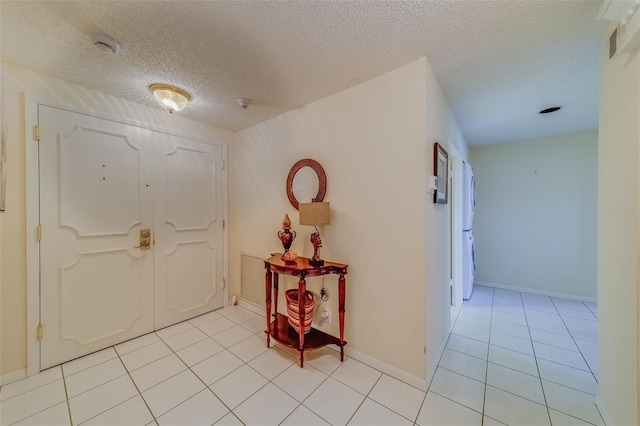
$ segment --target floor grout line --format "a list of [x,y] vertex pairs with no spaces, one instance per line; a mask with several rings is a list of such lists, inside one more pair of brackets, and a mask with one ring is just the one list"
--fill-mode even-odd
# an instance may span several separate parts
[[[487,346],[486,356],[485,373],[483,393],[482,407],[481,420],[481,425],[484,425],[486,408],[487,394],[488,367],[490,354],[492,331],[493,333],[493,308],[495,301],[495,289],[492,289],[491,294],[491,307],[490,319],[489,340]],[[463,305],[464,308],[464,302]]]
[[[557,411],[563,414],[580,420],[585,421],[568,413],[558,410],[552,409],[549,405],[548,395],[545,390],[544,381],[541,371],[540,360],[556,364],[560,367],[575,368],[550,359],[540,358],[534,342],[567,351],[578,352],[587,366],[588,370],[577,369],[589,374],[597,383],[597,378],[593,368],[588,362],[585,354],[577,342],[578,340],[590,343],[597,343],[587,339],[575,337],[570,331],[566,321],[568,317],[573,318],[568,321],[580,324],[579,320],[592,321],[597,325],[597,317],[589,305],[581,304],[589,313],[593,314],[595,320],[583,318],[576,316],[561,313],[561,309],[559,307],[563,302],[559,300],[555,300],[547,295],[545,299],[536,298],[536,302],[532,302],[526,297],[527,293],[489,288],[477,286],[474,295],[476,300],[468,301],[464,301],[461,307],[457,308],[454,314],[452,311],[451,319],[452,325],[447,337],[447,341],[444,349],[437,364],[437,369],[442,369],[475,381],[483,383],[482,381],[455,370],[464,371],[463,369],[455,368],[455,364],[451,364],[451,360],[456,358],[449,358],[446,365],[450,365],[453,369],[444,366],[443,361],[447,350],[470,357],[484,362],[484,378],[482,400],[482,413],[456,401],[456,396],[446,396],[430,389],[434,382],[428,383],[426,390],[417,388],[403,381],[392,376],[388,376],[406,385],[407,385],[422,392],[420,402],[417,407],[417,414],[411,419],[406,417],[395,409],[388,406],[383,403],[371,398],[372,393],[381,382],[386,373],[368,365],[379,375],[365,393],[338,379],[335,375],[345,363],[341,363],[335,368],[328,372],[318,369],[324,376],[318,385],[314,386],[310,393],[300,400],[296,398],[287,391],[274,382],[285,373],[295,362],[291,364],[271,378],[268,378],[249,363],[271,350],[283,349],[277,345],[273,345],[268,349],[256,355],[247,356],[254,353],[257,349],[250,345],[244,350],[249,348],[250,352],[241,352],[242,358],[235,354],[231,349],[235,346],[240,344],[248,339],[252,339],[256,336],[261,337],[259,333],[241,325],[247,322],[259,318],[259,314],[242,322],[237,322],[228,318],[229,316],[234,314],[245,308],[236,308],[232,310],[225,311],[225,314],[219,313],[219,317],[210,320],[196,326],[188,320],[184,321],[191,327],[182,326],[181,331],[163,337],[152,331],[158,339],[126,353],[130,354],[147,347],[152,344],[160,342],[169,349],[169,353],[159,359],[163,359],[171,355],[175,355],[186,368],[160,382],[153,385],[148,389],[152,389],[186,371],[195,376],[202,384],[205,387],[174,406],[161,415],[166,414],[195,397],[206,389],[209,392],[220,402],[227,412],[218,421],[228,417],[230,413],[238,422],[242,423],[242,421],[235,412],[238,408],[267,386],[271,384],[281,391],[295,402],[294,407],[284,418],[281,422],[287,421],[295,412],[303,407],[321,419],[327,421],[323,415],[311,409],[303,404],[321,387],[331,378],[352,391],[363,397],[353,412],[349,415],[348,422],[353,421],[364,406],[368,399],[382,407],[389,412],[401,417],[417,425],[421,415],[426,406],[427,396],[430,391],[456,404],[462,405],[471,412],[479,413],[482,425],[486,419],[505,423],[505,419],[499,420],[500,415],[496,416],[494,412],[492,417],[486,414],[488,390],[494,388],[535,404],[542,406],[540,403],[513,392],[502,389],[498,386],[488,384],[489,372],[491,365],[499,366],[517,373],[537,378],[539,382],[549,423],[552,423],[552,411]],[[241,400],[232,410],[192,368],[223,352],[224,350],[241,361],[240,366],[216,379],[215,383],[227,377],[235,372],[240,368],[247,366],[266,381],[264,385],[260,387],[249,395],[243,395]],[[490,360],[491,347],[499,348],[510,352],[499,352],[505,356],[512,352],[523,356],[532,357],[535,363],[535,368],[538,375],[534,377],[532,368],[526,371],[521,370]],[[222,349],[215,353],[207,356],[190,367],[177,353],[205,341],[210,340],[218,344]],[[143,395],[138,385],[134,380],[131,374],[134,370],[130,371],[125,364],[122,357],[127,354],[120,354],[115,346],[111,347],[115,354],[114,358],[102,361],[96,364],[73,373],[69,377],[117,358],[123,366],[126,373],[146,407],[156,425],[159,425],[158,417],[152,412],[149,404]],[[559,317],[559,323],[568,331],[566,335],[562,333],[550,330],[544,330],[530,324],[530,318],[541,318],[540,321],[544,321],[545,313]],[[250,335],[233,344],[228,347],[219,343],[215,338],[216,335],[227,331],[236,326],[248,331]],[[200,327],[223,318],[232,322],[233,326],[215,334],[211,335],[203,331]],[[172,346],[177,347],[182,345],[189,340],[190,336],[185,336],[184,340],[177,339],[174,343],[178,345],[168,346],[167,341],[186,332],[194,332],[191,330],[197,330],[206,336],[200,339],[192,342],[176,350]],[[520,336],[504,332],[504,328],[496,327],[497,322],[501,322],[512,326],[525,327],[528,335],[528,339]],[[587,389],[582,382],[578,382],[575,388],[571,381],[557,380],[547,380],[555,385],[588,395],[593,395],[581,389],[575,389],[581,386],[585,389]],[[59,366],[64,386],[66,405],[70,423],[74,425],[69,395],[66,382],[66,376],[62,365]],[[488,333],[488,337],[485,341],[484,332],[474,334],[475,328],[467,328],[468,335],[457,334],[453,330],[459,324],[470,327],[474,327],[484,330]],[[526,340],[531,344],[532,354],[530,354],[513,349],[512,347],[519,347],[521,341],[516,339]],[[88,421],[135,398],[136,394],[126,400],[119,403],[114,406],[92,416]],[[448,346],[454,335],[466,340],[461,340],[461,345],[454,349]],[[570,337],[578,351],[564,347],[570,344],[568,340],[560,339],[556,339],[551,335],[556,335],[564,337]],[[482,348],[486,358],[481,358],[479,352],[475,351],[474,348],[479,349],[476,344],[481,344],[486,345],[486,349]],[[504,341],[499,341],[503,346],[492,343],[495,337],[499,335],[495,333],[503,334]],[[555,312],[543,309],[535,309],[531,307],[532,304],[537,307],[552,306]],[[484,324],[488,321],[489,327],[487,328],[473,324],[474,317],[480,323]],[[539,330],[545,333],[540,335],[534,340],[533,335],[535,330]],[[137,370],[159,360],[153,360],[138,367]],[[526,325],[519,325],[517,317],[522,317]],[[570,308],[561,307],[563,312],[570,311],[571,305],[564,305]],[[540,339],[547,340],[551,343],[543,342],[539,342]],[[597,356],[588,355],[593,358],[597,361]],[[575,311],[575,315],[579,315],[581,311]],[[519,330],[515,328],[511,331],[515,333]],[[208,351],[203,351],[201,355],[206,355]],[[549,303],[542,303],[542,300],[548,300]],[[576,328],[585,328],[578,326],[570,326]],[[516,365],[511,362],[505,362],[511,365]],[[467,344],[469,340],[477,343],[469,343]],[[103,383],[91,389],[104,385]],[[22,392],[27,393],[34,389]],[[560,382],[571,383],[568,385]],[[170,326],[161,330],[167,330]],[[225,337],[234,338],[231,335]],[[591,346],[585,346],[590,350]],[[499,370],[509,374],[505,370]],[[415,398],[415,404],[419,400]],[[312,367],[317,368],[311,364],[308,364]],[[205,344],[204,348],[209,349]],[[476,355],[471,354],[467,352],[475,353]],[[567,370],[569,373],[574,370]],[[483,313],[488,313],[488,315],[483,315]],[[528,395],[528,393],[523,393],[523,395]],[[356,363],[361,361],[354,360]],[[583,325],[589,325],[587,322]],[[536,305],[537,301],[541,301]],[[576,376],[579,378],[584,376]],[[504,326],[508,329],[509,326]],[[148,336],[150,333],[143,336]],[[237,335],[234,337],[241,337]]]
[[[142,394],[138,385],[135,381],[131,375],[131,373],[125,364],[117,350],[116,350],[114,346],[114,350],[116,353],[118,358],[122,364],[129,378],[135,387],[139,395],[144,403],[150,414],[154,422],[158,425],[158,422],[156,417],[149,405]],[[144,364],[147,365],[149,364]]]
[[[562,315],[560,314],[561,319],[565,325],[565,326],[569,332],[570,336],[573,341],[575,346],[577,347],[580,354],[580,355],[587,366],[587,367],[593,376],[597,383],[597,378],[596,378],[591,366],[585,357],[582,351],[575,340],[575,338],[569,329]],[[552,304],[553,302],[555,307],[555,303],[552,298]]]
[[[536,356],[536,349],[533,343],[533,337],[531,333],[531,329],[529,326],[529,320],[525,309],[525,320],[527,324],[527,328],[529,332],[529,336],[531,341],[531,345],[538,375],[538,379],[540,384],[540,387],[544,401],[544,406],[545,406],[550,426],[552,424],[552,420],[551,415],[550,408],[548,404],[547,396],[545,390],[538,360],[538,356]],[[522,300],[522,295],[520,292],[520,296]],[[522,301],[522,302],[524,306],[524,301]]]

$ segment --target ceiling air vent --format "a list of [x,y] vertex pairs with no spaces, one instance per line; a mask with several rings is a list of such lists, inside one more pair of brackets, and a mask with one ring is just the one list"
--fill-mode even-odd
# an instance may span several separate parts
[[625,53],[632,53],[640,48],[640,1],[636,0],[605,0],[603,3],[599,13],[597,19],[611,21],[617,24],[617,28],[610,37],[609,56],[610,60],[616,52]]
[[539,114],[547,114],[552,113],[561,109],[561,107],[559,106],[555,106],[553,107],[547,108],[540,111],[539,110]]
[[616,28],[610,37],[609,42],[609,60],[613,57],[616,52],[617,44],[617,28]]

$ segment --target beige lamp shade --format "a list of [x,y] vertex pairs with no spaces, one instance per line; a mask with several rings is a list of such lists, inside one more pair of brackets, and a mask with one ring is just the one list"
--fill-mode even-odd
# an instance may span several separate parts
[[330,202],[314,202],[310,203],[299,203],[299,225],[306,225],[317,226],[330,224]]

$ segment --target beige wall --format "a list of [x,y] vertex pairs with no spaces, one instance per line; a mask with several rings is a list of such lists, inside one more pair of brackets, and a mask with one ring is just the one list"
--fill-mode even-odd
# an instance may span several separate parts
[[[446,146],[454,139],[465,153],[466,148],[428,63],[423,59],[349,89],[239,132],[230,152],[230,210],[232,240],[230,244],[231,294],[239,294],[240,253],[266,257],[269,253],[283,251],[276,234],[286,212],[289,216],[298,235],[291,248],[306,257],[312,254],[309,236],[313,228],[298,225],[298,214],[286,198],[285,183],[290,168],[297,160],[308,157],[320,161],[327,174],[328,188],[325,200],[331,202],[331,224],[320,229],[323,237],[322,258],[350,264],[347,280],[346,333],[347,347],[388,364],[423,380],[434,362],[448,330],[449,314],[448,205],[434,205],[426,185],[427,176],[432,174],[432,142],[439,141]],[[328,305],[337,319],[335,277],[330,277],[324,283],[330,294]],[[319,279],[310,279],[307,286],[317,294],[321,286]],[[337,333],[337,320],[325,328],[332,333]],[[295,281],[287,280],[286,287],[296,286]]]
[[596,299],[597,187],[597,132],[593,131],[512,143],[471,148],[470,155],[475,174],[477,199],[473,225],[476,251],[476,281],[513,289],[586,299]]
[[599,386],[598,391],[599,405],[612,425],[637,425],[640,419],[638,412],[639,385],[638,328],[639,241],[640,201],[638,184],[640,159],[640,54],[617,53],[610,61],[608,55],[609,37],[613,28],[602,38],[601,69],[598,180],[598,299],[599,323]]
[[25,143],[32,143],[31,136],[25,138],[24,92],[33,97],[91,110],[98,114],[121,117],[133,124],[143,122],[145,127],[199,140],[224,144],[232,140],[234,134],[176,115],[172,116],[161,110],[140,105],[54,79],[6,64],[2,64],[6,93],[8,126],[8,151],[7,204],[5,213],[0,213],[0,368],[0,377],[26,368],[26,338],[33,339],[36,332],[26,330],[26,300],[27,296],[26,277],[26,231]]
[[[448,149],[453,143],[466,158],[467,148],[428,62],[424,59],[241,132],[236,135],[198,123],[11,66],[4,66],[9,112],[8,210],[0,220],[0,300],[2,304],[0,350],[0,376],[24,369],[26,365],[26,339],[34,338],[26,329],[26,266],[24,107],[21,93],[79,106],[103,114],[126,117],[146,123],[156,130],[176,132],[183,136],[230,144],[230,294],[239,294],[239,253],[265,256],[282,248],[276,236],[285,212],[289,214],[299,235],[292,248],[304,255],[311,255],[310,227],[299,226],[297,213],[286,199],[285,182],[290,166],[300,158],[311,157],[323,164],[328,176],[327,200],[332,204],[332,223],[322,229],[324,258],[349,263],[346,337],[351,348],[423,380],[435,364],[449,327],[449,240],[448,235],[449,205],[434,205],[426,186],[427,176],[432,174],[432,143],[438,141]],[[337,333],[336,285],[327,277],[333,320],[327,331]],[[319,291],[320,282],[310,280],[310,290]]]

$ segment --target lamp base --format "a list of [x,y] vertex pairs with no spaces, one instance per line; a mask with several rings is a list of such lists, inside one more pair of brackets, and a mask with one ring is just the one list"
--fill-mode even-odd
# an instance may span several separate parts
[[313,260],[315,259],[309,259],[308,263],[312,266],[316,267],[320,266],[324,266],[324,260],[322,259]]

